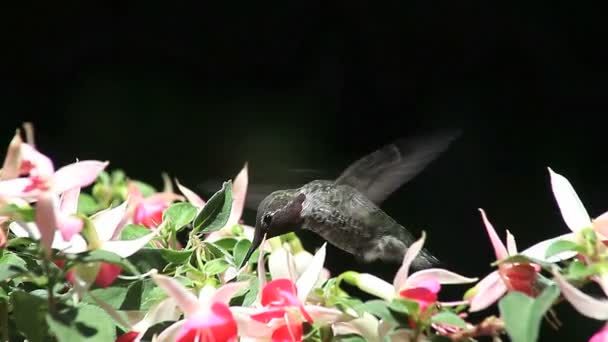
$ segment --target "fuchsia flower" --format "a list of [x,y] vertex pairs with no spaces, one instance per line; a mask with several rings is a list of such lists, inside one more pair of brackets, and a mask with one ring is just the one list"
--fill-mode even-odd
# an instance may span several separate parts
[[[342,320],[345,316],[341,311],[336,309],[308,303],[310,293],[318,284],[318,280],[321,274],[325,257],[325,243],[315,254],[307,268],[296,279],[292,260],[282,264],[289,269],[279,271],[282,275],[286,273],[287,277],[275,278],[271,269],[271,281],[267,283],[265,274],[264,253],[261,252],[258,261],[258,279],[261,290],[253,307],[231,307],[232,311],[239,326],[239,335],[246,338],[269,339],[274,342],[283,341],[301,341],[303,330],[302,322],[329,324]],[[287,252],[286,258],[290,259],[294,256]],[[265,237],[260,246],[266,243]]]
[[[476,286],[477,289],[474,295],[469,299],[470,303],[470,312],[480,311],[486,308],[495,302],[500,298],[508,291],[519,291],[531,296],[536,296],[535,284],[537,273],[540,272],[540,266],[535,264],[517,263],[504,263],[499,266],[498,270],[492,272],[481,280]],[[512,234],[507,229],[507,247],[503,244],[493,226],[488,219],[483,209],[479,209],[485,226],[494,250],[497,260],[501,260],[510,256],[518,254],[516,243]],[[520,253],[526,256],[532,249],[538,247],[534,246]]]
[[441,284],[461,284],[475,282],[478,278],[469,278],[447,270],[439,268],[431,268],[422,270],[409,274],[409,269],[411,264],[422,248],[425,241],[426,234],[423,232],[421,238],[412,244],[405,253],[402,264],[395,276],[392,284],[370,274],[364,273],[359,274],[354,272],[352,276],[358,287],[364,291],[389,301],[396,297],[401,297],[417,301],[420,305],[422,309],[437,301],[437,295],[441,288]]
[[247,282],[232,283],[224,285],[218,289],[211,285],[206,285],[200,292],[198,298],[190,291],[181,285],[176,279],[162,275],[153,274],[152,277],[156,284],[164,290],[177,304],[185,314],[185,319],[176,322],[163,331],[158,337],[158,342],[167,341],[185,342],[190,341],[207,341],[211,342],[236,341],[238,331],[236,322],[228,304],[233,295],[247,285]]
[[163,176],[164,182],[164,187],[163,191],[156,193],[144,198],[143,195],[135,183],[131,182],[128,185],[129,207],[127,211],[128,214],[125,218],[125,223],[129,223],[129,217],[134,224],[140,224],[148,228],[156,228],[162,221],[164,211],[176,200],[185,200],[182,196],[174,193],[170,180],[165,176]]
[[32,146],[25,143],[20,143],[19,156],[21,174],[27,174],[27,176],[9,179],[0,180],[0,198],[10,199],[21,199],[31,202],[37,202],[36,209],[36,224],[40,234],[39,238],[48,256],[54,239],[56,228],[60,231],[64,240],[69,241],[82,229],[82,222],[77,218],[63,214],[58,208],[59,195],[71,195],[70,191],[90,185],[109,163],[91,160],[78,162],[65,166],[55,171],[53,164],[49,158],[38,151]]

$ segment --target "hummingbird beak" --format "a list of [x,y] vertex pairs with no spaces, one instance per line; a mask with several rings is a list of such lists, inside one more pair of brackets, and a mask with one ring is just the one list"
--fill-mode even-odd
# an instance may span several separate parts
[[263,230],[260,226],[256,226],[254,233],[254,237],[252,243],[243,260],[239,268],[239,269],[243,268],[250,258],[256,249],[260,246],[264,236]]

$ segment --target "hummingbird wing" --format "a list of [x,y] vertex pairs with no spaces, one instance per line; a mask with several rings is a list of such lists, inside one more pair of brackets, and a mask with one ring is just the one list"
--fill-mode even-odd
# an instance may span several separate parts
[[420,173],[423,169],[445,151],[453,141],[461,135],[460,130],[438,132],[431,135],[420,136],[399,139],[365,156],[351,164],[336,180],[336,184],[344,184],[352,186],[368,197],[372,201],[378,205],[397,189]]

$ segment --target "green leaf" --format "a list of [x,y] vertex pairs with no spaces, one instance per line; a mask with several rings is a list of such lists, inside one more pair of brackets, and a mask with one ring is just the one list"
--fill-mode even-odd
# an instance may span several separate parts
[[393,316],[389,310],[387,301],[382,300],[370,300],[364,303],[363,303],[361,307],[363,312],[367,312],[385,320],[395,322],[395,320]]
[[214,259],[204,264],[202,271],[208,275],[211,276],[222,273],[228,269],[230,265],[226,260],[222,259]]
[[595,265],[588,265],[584,264],[581,260],[575,259],[568,265],[566,273],[565,275],[568,279],[573,280],[581,280],[586,278],[596,273],[596,267],[592,267]]
[[366,340],[362,336],[355,334],[341,334],[343,335],[334,336],[331,341],[348,342],[365,342]]
[[536,299],[530,297],[520,292],[514,291],[509,293],[500,300],[498,304],[501,316],[504,321],[507,332],[513,342],[532,342],[538,339],[541,320],[545,313],[552,305],[554,301],[559,295],[560,291],[557,286],[552,285],[547,287]]
[[145,247],[139,250],[127,258],[142,274],[154,268],[158,270],[163,270],[167,266],[169,262],[163,255],[162,249],[152,248]]
[[447,324],[461,328],[466,328],[466,322],[460,317],[454,313],[449,311],[444,311],[436,314],[432,316],[431,321],[434,323],[443,323]]
[[116,327],[111,317],[102,309],[96,306],[90,305],[81,305],[77,308],[70,308],[53,315],[47,313],[46,320],[51,332],[57,337],[58,342],[83,341],[101,342],[108,341],[114,341],[116,338]]
[[215,245],[224,249],[227,251],[233,250],[236,244],[239,240],[236,239],[231,237],[227,237],[225,238],[219,239],[213,242]]
[[197,232],[207,233],[219,230],[220,229],[225,226],[229,218],[232,206],[232,181],[230,180],[223,183],[222,189],[215,193],[209,200],[198,215],[194,220],[194,231]]
[[15,254],[7,251],[0,258],[0,282],[1,282],[7,279],[12,278],[21,274],[27,272],[26,266],[26,262],[21,258]]
[[91,290],[89,295],[88,291],[83,298],[83,302],[92,304],[96,305],[96,301],[90,296],[92,295],[96,298],[110,305],[115,309],[119,309],[124,301],[126,297],[127,292],[127,288],[123,287],[109,287],[107,288],[102,288]]
[[16,327],[30,342],[48,341],[48,337],[47,333],[48,329],[45,319],[45,317],[48,311],[47,305],[47,301],[44,299],[22,291],[16,291],[12,293],[10,298],[13,309],[12,315],[15,321]]
[[131,240],[142,237],[150,233],[152,231],[151,230],[142,225],[134,224],[127,224],[123,229],[120,234],[120,240]]
[[181,250],[181,251],[166,249],[160,249],[160,252],[162,256],[167,262],[175,264],[182,264],[188,261],[192,253],[192,250]]
[[157,192],[157,190],[152,186],[151,185],[141,181],[136,180],[132,180],[133,184],[135,184],[140,192],[142,193],[143,197],[147,197]]
[[94,262],[105,262],[115,264],[121,266],[125,270],[135,275],[139,275],[139,273],[135,266],[128,260],[112,252],[104,250],[98,249],[100,250],[95,250],[78,254],[77,256],[78,260],[85,263]]
[[79,195],[78,202],[78,207],[77,212],[81,213],[87,216],[89,216],[93,214],[99,210],[99,206],[94,197],[86,193],[82,193]]
[[14,204],[9,204],[0,208],[0,216],[8,216],[21,221],[27,222],[31,222],[35,220],[35,209],[28,205],[20,206]]
[[242,262],[247,252],[251,245],[250,241],[246,239],[242,239],[237,242],[237,243],[234,248],[233,252],[235,265],[241,265]]
[[583,248],[576,243],[568,240],[557,240],[550,245],[547,249],[545,253],[545,257],[548,258],[563,252],[570,251],[583,252]]
[[420,308],[418,303],[414,301],[407,300],[402,298],[394,298],[390,303],[388,307],[391,313],[397,320],[402,321],[404,318],[404,316],[416,316],[419,312]]
[[196,216],[197,212],[197,208],[189,203],[185,202],[179,202],[173,204],[166,209],[163,214],[163,221],[167,221],[171,225],[175,231],[179,231],[179,230],[191,222]]

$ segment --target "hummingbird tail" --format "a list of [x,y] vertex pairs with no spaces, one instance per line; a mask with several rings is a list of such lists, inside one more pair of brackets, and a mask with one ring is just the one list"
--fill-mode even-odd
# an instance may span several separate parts
[[427,250],[424,247],[419,253],[412,263],[411,267],[418,270],[430,268],[440,266],[441,262]]

